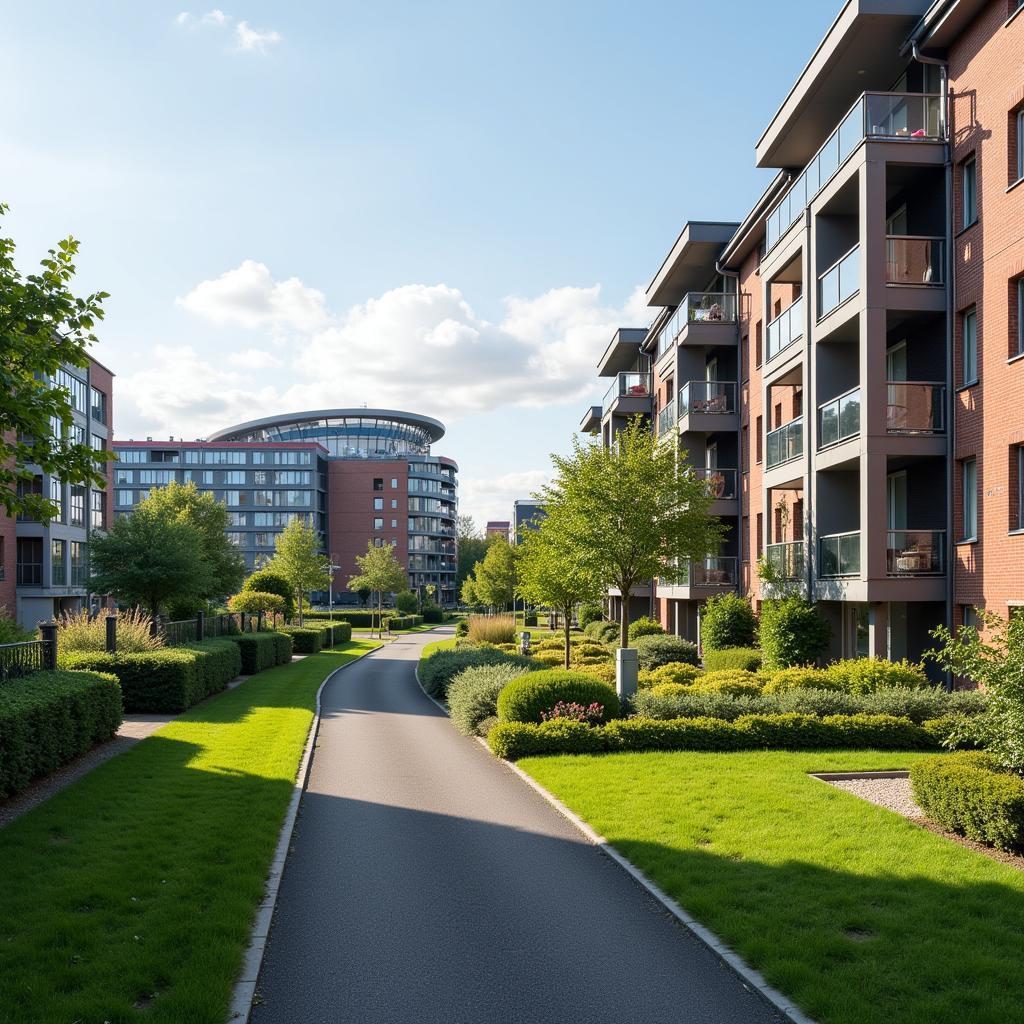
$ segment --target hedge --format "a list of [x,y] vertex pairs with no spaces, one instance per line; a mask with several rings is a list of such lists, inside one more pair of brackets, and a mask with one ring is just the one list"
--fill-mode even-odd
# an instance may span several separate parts
[[281,632],[259,632],[261,633],[242,634],[230,637],[231,641],[238,645],[241,656],[241,673],[251,675],[272,667],[290,662],[292,657],[292,638]]
[[508,683],[498,696],[497,707],[499,722],[540,722],[542,712],[550,710],[560,701],[573,702],[586,706],[595,703],[603,705],[603,720],[606,722],[620,714],[618,695],[612,688],[599,680],[579,672],[554,669],[529,673]]
[[410,629],[423,623],[423,616],[416,614],[411,614],[407,615],[395,615],[386,620],[387,627],[389,631],[406,629]]
[[[700,633],[704,654],[735,648],[750,648],[754,644],[757,628],[757,620],[749,601],[738,594],[726,593],[708,598],[701,612]],[[719,668],[750,668],[745,664],[720,664]]]
[[575,733],[566,736],[546,728],[552,724],[512,723],[500,722],[489,732],[488,741],[493,753],[510,760],[533,754],[579,753],[584,742],[588,751],[695,751],[853,749],[895,750],[936,749],[936,740],[928,730],[907,720],[888,716],[830,716],[823,718],[793,714],[744,716],[733,722],[710,718],[679,719],[662,721],[642,718],[618,719],[599,727],[588,727],[593,735],[585,740]]
[[469,647],[460,649],[443,649],[436,651],[420,663],[418,671],[420,682],[423,688],[429,695],[441,700],[445,699],[448,687],[454,677],[467,668],[485,665],[510,664],[528,668],[536,668],[535,664],[529,659],[505,653],[494,648]]
[[680,637],[672,635],[651,634],[640,637],[634,645],[638,653],[639,668],[647,670],[652,670],[671,663],[678,662],[696,665],[698,661],[698,652],[695,644]]
[[762,667],[762,654],[758,649],[747,647],[728,647],[720,649],[710,650],[705,648],[703,658],[705,668],[709,671],[728,670],[742,670],[757,672]]
[[223,638],[177,648],[166,648],[149,652],[114,654],[103,652],[82,652],[61,655],[61,667],[66,669],[107,672],[115,676],[121,685],[125,711],[141,712],[177,713],[185,710],[206,697],[223,689],[241,670],[241,653],[234,639]]
[[1005,850],[1021,850],[1024,846],[1024,779],[1000,766],[991,756],[981,752],[960,752],[920,760],[910,767],[910,779],[915,799],[927,816],[937,824],[970,839]]
[[291,637],[293,644],[293,651],[297,654],[315,654],[323,649],[325,637],[325,631],[318,626],[311,626],[302,627],[292,626],[279,627],[281,632]]
[[122,703],[121,690],[115,677],[106,673],[58,671],[38,672],[26,677],[12,679],[0,686],[0,798],[6,798],[25,787],[35,778],[48,774],[94,746],[113,737],[122,722]]
[[[379,624],[378,612],[366,610],[342,611],[334,610],[333,620],[337,622],[347,622],[356,628],[377,628]],[[331,613],[325,612],[312,611],[304,613],[304,625],[306,620],[320,621],[333,619]],[[385,620],[394,613],[385,611],[383,616]]]

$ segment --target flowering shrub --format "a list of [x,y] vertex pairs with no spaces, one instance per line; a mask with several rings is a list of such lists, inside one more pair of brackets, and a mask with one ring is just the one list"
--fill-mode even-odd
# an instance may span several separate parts
[[597,702],[592,702],[587,706],[577,702],[563,700],[556,703],[552,709],[540,713],[541,721],[549,721],[557,719],[567,719],[595,726],[602,723],[604,715],[604,706]]

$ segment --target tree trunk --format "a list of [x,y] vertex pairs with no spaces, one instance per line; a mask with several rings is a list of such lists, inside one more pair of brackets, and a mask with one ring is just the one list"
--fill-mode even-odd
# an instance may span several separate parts
[[297,588],[298,623],[300,629],[303,625],[303,596],[301,588]]
[[564,650],[565,668],[569,670],[571,661],[570,624],[571,609],[563,609],[564,619]]

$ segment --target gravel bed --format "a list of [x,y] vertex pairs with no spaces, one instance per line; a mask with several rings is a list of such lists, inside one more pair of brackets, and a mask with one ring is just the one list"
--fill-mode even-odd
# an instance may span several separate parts
[[843,780],[828,780],[830,784],[853,794],[863,799],[893,811],[910,819],[918,820],[923,818],[924,814],[913,798],[910,781],[906,778],[862,778]]

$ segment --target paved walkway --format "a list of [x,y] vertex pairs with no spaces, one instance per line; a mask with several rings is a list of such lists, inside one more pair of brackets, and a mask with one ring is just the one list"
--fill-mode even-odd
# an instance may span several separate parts
[[323,692],[323,718],[309,781],[284,875],[252,1017],[254,1024],[504,1024],[665,1024],[767,1024],[780,1019],[620,869],[579,835],[552,807],[474,741],[460,736],[419,689],[412,674],[422,646],[437,635],[405,636],[341,672]]

